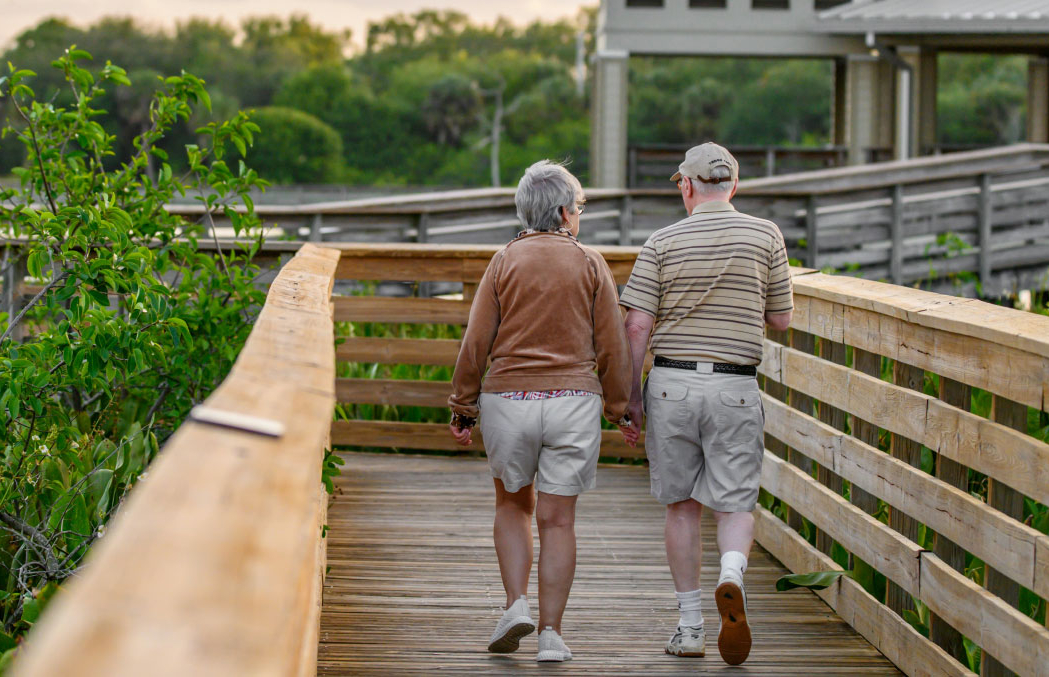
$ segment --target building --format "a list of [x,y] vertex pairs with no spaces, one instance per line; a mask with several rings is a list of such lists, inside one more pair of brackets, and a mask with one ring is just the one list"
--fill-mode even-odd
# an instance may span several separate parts
[[594,91],[591,151],[592,182],[594,186],[621,187],[626,185],[628,62],[630,56],[705,56],[834,58],[833,143],[849,147],[849,163],[866,163],[872,149],[892,149],[892,155],[900,159],[930,152],[936,142],[937,54],[942,51],[998,52],[1030,55],[1027,141],[1049,143],[1049,0],[602,0],[594,59]]

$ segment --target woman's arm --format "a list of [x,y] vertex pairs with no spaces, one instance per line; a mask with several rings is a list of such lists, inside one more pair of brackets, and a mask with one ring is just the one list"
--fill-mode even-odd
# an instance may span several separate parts
[[[501,255],[497,254],[490,263],[478,286],[471,307],[468,323],[464,333],[452,380],[452,394],[449,399],[449,404],[454,414],[475,419],[478,415],[477,401],[492,346],[499,327],[500,309],[495,286],[496,270],[501,262]],[[462,442],[453,428],[453,435]],[[469,440],[468,434],[463,438]]]
[[601,382],[604,399],[604,415],[611,423],[616,423],[626,414],[630,393],[631,359],[621,314],[615,280],[604,258],[596,255],[597,288],[595,294],[593,313],[594,329],[594,344],[598,376]]

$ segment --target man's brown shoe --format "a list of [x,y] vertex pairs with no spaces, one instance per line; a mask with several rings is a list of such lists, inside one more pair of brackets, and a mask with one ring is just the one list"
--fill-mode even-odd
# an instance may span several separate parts
[[721,625],[718,640],[718,648],[723,659],[730,665],[740,665],[749,657],[752,641],[746,614],[746,598],[741,584],[731,580],[725,580],[718,585],[715,594],[715,599],[721,620]]

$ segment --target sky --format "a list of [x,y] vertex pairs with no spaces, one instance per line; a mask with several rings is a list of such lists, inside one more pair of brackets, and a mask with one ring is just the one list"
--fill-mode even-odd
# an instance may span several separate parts
[[235,26],[243,16],[276,15],[285,17],[293,13],[305,13],[316,23],[322,24],[329,30],[351,28],[353,43],[362,45],[367,23],[400,12],[408,13],[429,8],[458,10],[483,23],[489,23],[499,16],[504,16],[517,23],[526,23],[538,18],[553,19],[574,15],[580,6],[598,4],[597,0],[586,2],[579,0],[298,0],[290,3],[285,0],[109,0],[0,0],[0,49],[9,46],[18,34],[49,16],[63,16],[76,25],[86,26],[107,15],[131,15],[150,25],[172,27],[175,21],[195,16],[223,19]]

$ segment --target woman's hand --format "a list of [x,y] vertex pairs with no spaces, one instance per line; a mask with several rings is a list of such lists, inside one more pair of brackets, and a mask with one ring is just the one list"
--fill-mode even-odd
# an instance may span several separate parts
[[472,428],[461,429],[452,424],[449,424],[449,429],[453,438],[455,439],[457,443],[463,446],[468,446],[472,445]]
[[626,426],[619,425],[618,427],[628,446],[635,447],[639,437],[639,429],[633,424]]

